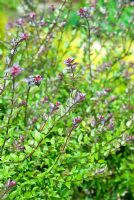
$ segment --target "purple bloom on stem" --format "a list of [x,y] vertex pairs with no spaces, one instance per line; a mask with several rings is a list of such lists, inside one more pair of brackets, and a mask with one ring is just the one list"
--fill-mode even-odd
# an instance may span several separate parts
[[71,72],[74,71],[78,63],[76,62],[74,62],[74,58],[67,58],[64,62],[66,65],[68,70],[71,70]]
[[16,24],[21,26],[25,23],[24,19],[20,18],[16,21]]
[[61,105],[60,102],[56,102],[55,105],[52,103],[49,104],[51,111],[52,112],[59,109],[60,105]]
[[47,22],[44,22],[42,19],[39,23],[40,26],[42,27],[47,26]]
[[103,115],[99,115],[98,117],[100,121],[104,121],[104,116]]
[[89,9],[85,7],[84,8],[80,8],[78,12],[76,13],[81,17],[89,17]]
[[14,28],[14,23],[10,22],[9,21],[6,25],[6,29],[9,29],[7,30]]
[[72,65],[74,61],[74,58],[69,58],[65,60],[64,63],[68,66]]
[[43,80],[42,76],[38,75],[37,75],[33,77],[33,80],[36,86],[37,84],[39,86],[40,85],[42,80]]
[[11,76],[15,77],[21,73],[23,69],[16,63],[17,64],[15,64],[10,68],[6,70],[6,72],[11,74]]
[[126,141],[133,141],[134,139],[134,135],[128,137],[127,136]]
[[35,85],[39,86],[40,85],[42,80],[43,80],[42,76],[38,75],[34,75],[36,76],[30,76],[24,80],[27,82],[29,86]]
[[109,130],[113,130],[114,128],[114,122],[112,118],[110,120],[110,124],[109,122],[108,127]]
[[10,180],[6,183],[6,187],[10,188],[16,186],[17,185],[16,181],[12,180]]
[[81,93],[82,92],[77,92],[76,96],[74,100],[76,103],[79,102],[86,100],[85,99],[85,94]]
[[20,39],[23,40],[28,40],[29,36],[27,33],[20,33]]
[[24,100],[22,100],[19,104],[19,106],[25,106],[26,105],[26,101]]
[[47,96],[45,97],[40,101],[43,103],[44,103],[48,102],[49,98]]
[[73,121],[73,125],[76,126],[82,121],[82,118],[78,116],[79,117],[74,118]]
[[29,16],[32,20],[33,19],[36,17],[36,13],[35,12],[31,12],[30,14],[29,12]]

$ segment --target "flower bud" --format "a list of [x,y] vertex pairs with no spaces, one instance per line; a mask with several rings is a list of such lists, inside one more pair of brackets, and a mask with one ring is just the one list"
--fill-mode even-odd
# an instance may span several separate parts
[[79,117],[74,118],[73,121],[73,125],[76,126],[82,121],[82,118],[78,116]]
[[17,64],[15,64],[10,68],[6,70],[7,73],[11,73],[9,74],[13,77],[15,77],[21,73],[23,69],[16,63]]
[[6,187],[11,188],[17,185],[16,181],[12,180],[10,180],[6,183]]

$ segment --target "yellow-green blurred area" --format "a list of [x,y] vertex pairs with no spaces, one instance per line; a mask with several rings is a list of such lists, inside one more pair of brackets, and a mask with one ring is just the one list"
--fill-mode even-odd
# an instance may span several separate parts
[[0,39],[3,39],[5,32],[5,27],[8,19],[5,13],[1,12],[0,13]]
[[[85,5],[85,1],[81,0],[82,1],[74,1],[73,4],[74,10],[72,9],[70,14],[69,23],[68,27],[65,30],[61,38],[61,33],[57,34],[57,36],[54,42],[55,45],[58,45],[59,38],[61,41],[61,43],[59,47],[58,56],[58,57],[62,59],[58,62],[62,63],[64,59],[68,56],[73,56],[77,57],[77,62],[81,62],[83,58],[85,53],[84,50],[84,45],[86,45],[86,40],[85,43],[81,44],[85,37],[85,34],[87,33],[83,32],[82,26],[80,29],[79,27],[77,31],[72,30],[73,25],[75,25],[79,24],[79,19],[76,13],[78,8]],[[26,4],[31,10],[32,3],[33,1],[23,0],[25,1],[13,0],[0,0],[0,40],[3,40],[7,30],[5,29],[7,22],[12,20],[13,19],[17,18],[17,16],[19,16],[22,4],[22,2],[24,6]],[[103,59],[107,53],[109,47],[113,48],[112,47],[112,43],[116,43],[116,38],[107,38],[105,41],[105,45],[103,45],[104,41],[103,38],[101,41],[101,38],[97,38],[96,40],[91,47],[91,59],[93,60],[93,64],[101,64],[101,61],[105,61]],[[123,48],[127,51],[128,48],[130,53],[131,51],[131,54],[126,57],[122,57],[126,61],[133,61],[134,45],[131,41],[130,37],[126,35],[124,46],[122,44],[122,39],[119,38],[116,48],[111,51],[113,55],[111,55],[111,58],[114,57],[122,52]],[[123,14],[121,18],[122,24],[126,26],[127,29],[129,26],[129,17],[131,16],[133,8],[129,7],[127,7]],[[114,21],[113,16],[114,12],[115,12],[114,8],[115,4],[116,1],[105,1],[99,0],[100,6],[105,2],[107,2],[108,7],[109,11],[109,18],[110,22]],[[39,0],[41,1],[35,1],[34,0],[35,5],[39,5],[39,4],[43,5],[44,3],[48,6],[49,4],[53,4],[57,5],[62,2],[58,1],[43,1]],[[111,27],[108,28],[111,29]]]

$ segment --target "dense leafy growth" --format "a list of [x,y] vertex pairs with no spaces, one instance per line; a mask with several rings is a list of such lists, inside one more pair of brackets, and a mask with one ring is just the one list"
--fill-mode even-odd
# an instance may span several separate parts
[[0,199],[18,200],[19,199],[83,199],[87,200],[92,199],[100,199],[112,200],[119,199],[130,200],[134,198],[134,159],[133,155],[134,125],[134,68],[133,55],[134,23],[133,3],[118,1],[95,1],[83,3],[82,7],[76,8],[72,1],[68,0],[63,0],[60,4],[44,6],[42,10],[35,0],[32,4],[27,1],[21,1],[21,5],[17,4],[21,9],[21,16],[9,21],[0,42],[0,70],[1,74],[0,79],[0,151],[1,156],[0,165]]

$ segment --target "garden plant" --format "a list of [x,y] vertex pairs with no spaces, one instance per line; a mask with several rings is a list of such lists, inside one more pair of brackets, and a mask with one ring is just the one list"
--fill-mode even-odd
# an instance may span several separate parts
[[110,1],[102,0],[84,1],[77,5],[71,0],[63,0],[58,3],[42,4],[37,1],[21,1],[17,5],[21,11],[16,14],[13,19],[9,19],[0,42],[0,199],[15,200],[23,200],[31,199],[36,200],[55,199],[67,200],[72,199],[77,200],[97,200],[129,200],[134,199],[134,159],[133,155],[134,149],[133,145],[134,135],[134,52],[134,3],[131,1],[109,0]]

